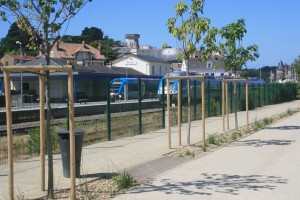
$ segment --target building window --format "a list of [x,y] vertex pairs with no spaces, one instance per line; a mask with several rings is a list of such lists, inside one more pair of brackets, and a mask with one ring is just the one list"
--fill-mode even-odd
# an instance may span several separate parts
[[152,66],[152,75],[155,75],[155,68],[156,67]]
[[160,65],[159,70],[159,75],[162,75],[162,70]]

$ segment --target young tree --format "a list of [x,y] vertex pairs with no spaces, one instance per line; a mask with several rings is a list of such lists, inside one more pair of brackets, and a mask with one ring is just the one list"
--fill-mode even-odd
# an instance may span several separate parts
[[[26,32],[31,36],[30,41],[31,47],[38,49],[45,57],[47,66],[50,64],[50,51],[54,44],[59,40],[60,36],[59,32],[64,24],[66,22],[76,15],[85,4],[93,0],[32,0],[28,1],[18,0],[0,0],[0,14],[3,21],[8,21],[12,16],[16,21],[18,26],[21,30]],[[50,127],[51,116],[50,95],[50,85],[49,72],[46,72],[45,76],[46,80],[45,82],[46,86],[46,106],[47,110],[46,115],[46,134],[48,158],[48,199],[54,199],[53,176],[53,162],[51,138]]]
[[[211,55],[213,51],[217,52],[219,50],[215,44],[215,38],[218,32],[217,28],[210,28],[210,19],[203,17],[201,17],[198,15],[203,14],[204,0],[192,0],[190,8],[185,2],[180,2],[175,5],[176,16],[173,18],[169,18],[167,24],[169,33],[170,33],[178,40],[182,54],[178,58],[178,60],[182,60],[182,64],[186,66],[186,74],[189,75],[189,64],[188,62],[189,58],[197,52],[197,48],[201,51],[200,61],[207,61]],[[188,108],[188,121],[187,140],[187,144],[190,145],[191,110],[190,109],[190,82],[187,78],[187,82]]]
[[300,54],[295,60],[294,58],[294,63],[293,61],[292,65],[294,68],[296,73],[296,77],[298,82],[300,81]]
[[[220,48],[223,54],[223,57],[226,70],[232,70],[234,73],[234,77],[236,78],[238,71],[242,69],[243,65],[244,67],[248,61],[255,61],[259,56],[258,49],[258,45],[252,45],[245,48],[241,44],[244,36],[247,31],[245,21],[244,19],[240,19],[235,22],[227,25],[220,30],[220,34],[223,39],[225,39],[225,42],[220,44]],[[236,129],[238,129],[237,114],[237,106],[236,85],[236,81],[234,84],[234,89],[235,111],[235,121]]]

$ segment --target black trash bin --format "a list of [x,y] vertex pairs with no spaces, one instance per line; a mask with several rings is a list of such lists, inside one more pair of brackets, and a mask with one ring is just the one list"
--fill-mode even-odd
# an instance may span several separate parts
[[[70,143],[69,130],[62,130],[57,132],[58,136],[59,134],[59,142],[62,160],[63,168],[63,173],[64,177],[70,178]],[[81,156],[83,143],[84,131],[82,130],[75,130],[75,154],[76,160],[75,158],[76,168],[76,178],[79,178],[80,176],[80,170]]]

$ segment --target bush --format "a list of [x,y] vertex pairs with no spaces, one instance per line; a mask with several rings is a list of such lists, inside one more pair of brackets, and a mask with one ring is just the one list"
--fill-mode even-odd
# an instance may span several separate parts
[[[31,155],[35,154],[39,154],[40,152],[40,129],[38,128],[34,129],[32,129],[29,131],[28,148],[28,153]],[[51,128],[51,132],[52,148],[54,152],[57,147],[58,147],[58,137],[54,130],[52,129]],[[45,141],[46,143],[45,143],[47,147],[47,142],[48,141]],[[46,149],[47,151],[47,148]]]
[[210,116],[217,116],[219,112],[218,113],[219,109],[219,106],[220,108],[219,102],[214,99],[216,98],[211,98],[210,103],[211,108],[210,113],[211,111]]
[[118,175],[118,176],[113,177],[113,181],[114,181],[118,188],[119,189],[125,189],[130,187],[133,186],[134,182],[134,180],[132,176],[125,171],[123,173]]
[[206,143],[209,144],[219,145],[219,140],[216,134],[209,134],[206,140]]

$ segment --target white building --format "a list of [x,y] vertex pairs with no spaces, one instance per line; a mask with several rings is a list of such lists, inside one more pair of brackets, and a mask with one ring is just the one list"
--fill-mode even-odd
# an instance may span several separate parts
[[141,55],[127,54],[113,61],[112,62],[112,67],[119,67],[130,68],[140,72],[146,75],[153,76],[162,76],[166,74],[170,71],[170,63],[166,62],[155,57],[146,55]]

